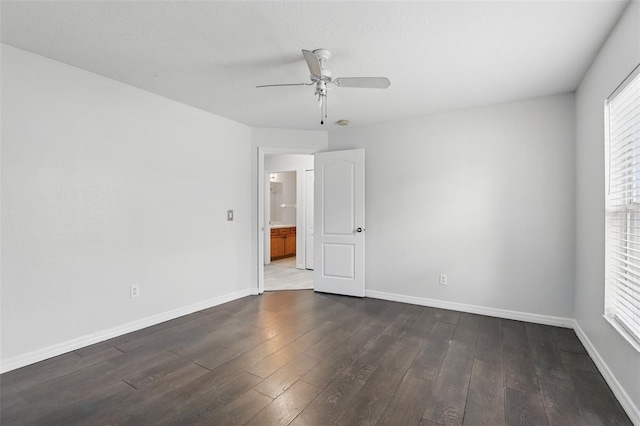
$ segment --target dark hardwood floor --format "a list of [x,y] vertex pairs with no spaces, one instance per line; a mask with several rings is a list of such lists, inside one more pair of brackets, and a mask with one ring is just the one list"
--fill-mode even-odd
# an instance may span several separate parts
[[3,374],[1,378],[0,422],[4,425],[138,425],[159,424],[182,425],[206,424],[217,425],[367,425],[632,425],[572,330],[367,298],[362,299],[300,291],[282,291],[240,299]]

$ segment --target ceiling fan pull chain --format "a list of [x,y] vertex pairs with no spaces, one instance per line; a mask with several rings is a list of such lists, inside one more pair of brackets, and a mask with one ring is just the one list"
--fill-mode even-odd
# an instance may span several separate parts
[[321,94],[320,96],[319,94],[321,101],[321,125],[323,125],[324,121],[327,117],[328,106],[327,105],[327,98],[328,100],[327,94]]
[[326,96],[325,94],[324,105],[324,117],[326,120],[328,113],[328,92]]

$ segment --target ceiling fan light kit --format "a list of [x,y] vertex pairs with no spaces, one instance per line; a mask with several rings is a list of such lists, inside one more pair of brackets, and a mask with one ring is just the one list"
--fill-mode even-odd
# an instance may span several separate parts
[[[312,51],[302,49],[302,52],[310,72],[310,83],[298,83],[280,84],[262,85],[256,86],[257,88],[287,86],[305,86],[316,85],[315,95],[318,97],[318,104],[321,110],[321,120],[320,124],[323,125],[327,115],[327,84],[333,84],[338,87],[370,88],[385,89],[389,87],[390,83],[389,79],[385,77],[344,77],[332,78],[332,73],[328,70],[324,69],[324,64],[331,56],[330,50],[324,49],[316,49]],[[341,125],[347,125],[349,120],[339,120],[337,123]]]

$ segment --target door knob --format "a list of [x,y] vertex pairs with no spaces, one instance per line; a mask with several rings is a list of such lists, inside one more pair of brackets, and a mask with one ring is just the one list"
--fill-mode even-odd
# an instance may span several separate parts
[[359,227],[355,230],[359,233],[360,233],[364,230],[360,227]]

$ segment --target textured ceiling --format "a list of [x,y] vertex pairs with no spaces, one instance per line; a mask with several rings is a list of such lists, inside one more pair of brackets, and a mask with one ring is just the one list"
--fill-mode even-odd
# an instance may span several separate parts
[[[324,2],[302,1],[287,2],[87,1],[1,1],[1,38],[4,43],[82,68],[251,126],[302,129],[333,129],[338,119],[349,119],[354,126],[483,105],[573,91],[629,1],[625,0],[562,1],[524,1]],[[313,87],[255,88],[259,84],[309,82],[309,73],[300,49],[328,48],[333,56],[325,65],[335,76],[387,76],[392,82],[387,90],[336,88],[329,91],[328,124],[322,127]]]

